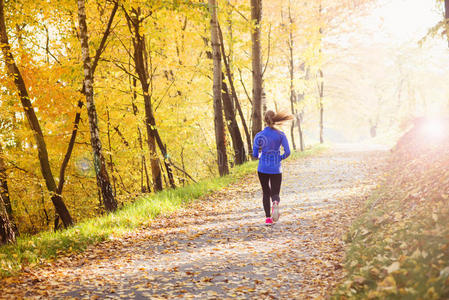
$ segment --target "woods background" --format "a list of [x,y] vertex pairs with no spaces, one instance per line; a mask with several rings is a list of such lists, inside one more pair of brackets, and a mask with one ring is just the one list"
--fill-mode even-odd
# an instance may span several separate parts
[[[70,224],[69,219],[60,221],[54,208],[61,199],[74,222],[103,213],[135,199],[137,195],[182,185],[218,174],[219,166],[240,164],[249,158],[252,138],[257,131],[255,111],[259,100],[262,112],[268,109],[285,110],[295,114],[295,122],[285,130],[294,149],[319,141],[351,141],[391,134],[391,129],[399,129],[418,112],[448,110],[449,89],[445,83],[449,70],[437,67],[449,62],[448,54],[433,49],[434,41],[421,41],[428,47],[419,52],[412,46],[424,37],[418,35],[390,46],[391,52],[376,50],[383,41],[374,41],[370,48],[346,47],[342,40],[359,39],[352,32],[362,32],[362,38],[369,39],[376,29],[360,27],[358,21],[380,5],[376,1],[357,0],[343,1],[331,0],[309,1],[277,0],[261,2],[256,0],[174,1],[39,1],[13,0],[2,2],[4,23],[2,27],[2,70],[12,68],[12,58],[19,71],[28,95],[20,91],[17,72],[0,72],[0,172],[3,206],[18,233],[32,233]],[[30,120],[30,108],[23,104],[28,99],[35,113],[46,147],[53,185],[43,165],[42,151],[38,131]],[[224,151],[216,150],[218,113],[224,121]],[[213,99],[212,81],[220,84],[221,102]],[[260,61],[254,61],[254,46],[260,43]],[[254,70],[259,70],[261,76],[259,84],[253,77]],[[426,70],[415,68],[424,60],[428,61]],[[441,24],[432,29],[429,35],[441,32]],[[222,63],[213,72],[214,58]],[[215,9],[217,22],[209,25]],[[444,11],[440,1],[435,10]],[[342,123],[343,112],[350,117]]]

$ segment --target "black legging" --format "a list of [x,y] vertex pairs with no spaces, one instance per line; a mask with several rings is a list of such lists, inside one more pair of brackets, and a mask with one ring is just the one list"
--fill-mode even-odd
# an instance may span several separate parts
[[279,196],[282,178],[282,174],[270,174],[262,173],[258,172],[259,179],[262,187],[263,193],[263,204],[265,212],[267,218],[271,217],[271,209],[270,196],[273,201],[281,201]]

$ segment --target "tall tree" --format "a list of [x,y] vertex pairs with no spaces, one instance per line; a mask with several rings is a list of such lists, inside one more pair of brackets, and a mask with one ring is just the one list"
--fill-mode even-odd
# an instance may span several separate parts
[[213,87],[214,119],[216,142],[218,166],[220,177],[229,173],[225,139],[225,132],[222,105],[222,77],[220,44],[218,23],[217,16],[217,4],[216,0],[209,0],[210,26],[212,47],[213,69]]
[[[289,59],[288,57],[289,64],[290,86],[290,99],[291,113],[296,117],[295,109],[295,105],[296,99],[295,95],[294,76],[295,69],[294,58],[294,48],[293,29],[294,23],[291,11],[291,0],[289,0],[288,4],[289,32],[288,37],[288,41]],[[294,136],[294,130],[295,122],[293,121],[291,125],[291,136],[293,149],[296,150],[296,146]]]
[[164,162],[171,187],[175,187],[172,170],[169,163],[166,148],[161,139],[158,132],[154,115],[150,90],[150,81],[151,79],[149,75],[145,37],[141,32],[142,21],[140,8],[135,9],[133,8],[130,15],[124,9],[129,29],[132,35],[134,54],[132,57],[134,61],[135,71],[137,73],[142,89],[144,99],[145,115],[145,124],[147,132],[147,142],[150,154],[150,164],[152,173],[153,185],[154,191],[159,191],[163,189],[162,182],[162,173],[156,147],[158,145],[164,157]]
[[[65,180],[65,173],[71,157],[74,148],[77,135],[81,119],[82,108],[84,104],[80,98],[77,105],[77,110],[75,114],[75,118],[73,124],[71,136],[67,147],[65,155],[60,167],[59,176],[59,180],[57,190],[57,194],[61,195],[63,191]],[[106,46],[106,42],[111,32],[112,23],[118,8],[118,2],[116,1],[109,18],[105,31],[103,35],[99,46],[94,57],[91,69],[91,75],[93,79],[93,77],[100,58]],[[55,230],[58,228],[59,218],[56,214],[54,226]],[[85,87],[83,81],[81,91],[84,95],[85,92]],[[48,52],[48,44],[47,46],[47,54]]]
[[17,66],[13,57],[8,39],[4,13],[4,1],[0,0],[0,41],[5,63],[9,77],[13,79],[15,85],[18,91],[20,100],[30,127],[33,133],[38,151],[38,156],[42,175],[44,177],[48,191],[52,193],[51,198],[57,213],[62,219],[64,226],[69,226],[73,224],[73,221],[69,212],[62,199],[61,195],[57,193],[57,187],[54,179],[49,161],[48,153],[42,130],[38,119],[36,115],[28,94],[28,91],[22,76]]
[[94,157],[94,164],[96,175],[97,183],[100,188],[106,210],[111,211],[115,211],[117,208],[117,202],[114,196],[108,174],[104,157],[102,153],[102,146],[99,133],[98,120],[94,99],[93,83],[91,59],[89,52],[89,48],[88,33],[86,19],[85,0],[78,0],[78,14],[80,34],[80,38],[84,73],[84,92],[86,99],[86,104],[88,116],[91,139],[91,144]]
[[[221,52],[226,71],[227,78],[231,89],[231,94],[240,117],[245,134],[247,143],[248,151],[251,151],[252,147],[252,143],[251,136],[249,132],[247,124],[236,92],[230,65],[231,65],[230,59],[228,57],[231,57],[232,51],[232,46],[230,47],[230,51],[229,56],[227,56],[225,51],[223,34],[219,24],[218,25],[221,49]],[[245,158],[246,161],[246,155]],[[232,30],[231,33],[232,35]]]
[[[319,97],[320,121],[319,123],[320,131],[320,143],[324,143],[324,105],[323,101],[324,93],[324,75],[321,66],[319,66],[318,73],[318,80],[317,78]],[[321,56],[322,50],[322,36],[323,32],[322,23],[322,1],[320,0],[319,5],[319,10],[318,21],[320,25],[319,30],[319,52]]]
[[254,27],[251,34],[252,42],[252,83],[253,81],[252,93],[253,97],[252,102],[252,133],[253,139],[258,132],[262,130],[262,73],[261,50],[261,31],[262,5],[262,0],[251,0],[251,20]]
[[[237,121],[236,116],[236,111],[234,101],[237,106],[237,110],[241,111],[240,105],[236,93],[233,81],[232,74],[230,70],[230,66],[229,61],[224,48],[224,41],[222,32],[220,27],[218,23],[220,43],[221,54],[223,59],[226,71],[227,77],[222,73],[222,90],[223,88],[222,96],[223,106],[228,127],[230,133],[235,154],[235,162],[237,165],[242,164],[246,161],[246,154],[242,137]],[[246,125],[245,119],[243,118],[243,114],[241,114],[241,118],[243,127],[247,130]],[[227,78],[231,88],[231,92],[230,92],[224,79]],[[252,144],[248,144],[249,147]]]
[[[61,194],[63,189],[65,180],[64,178],[66,169],[70,160],[73,150],[78,132],[79,124],[81,120],[81,110],[84,104],[82,100],[79,100],[77,106],[78,107],[73,124],[73,127],[70,140],[62,163],[60,169],[60,173],[58,187],[58,194]],[[95,72],[96,68],[100,59],[101,55],[105,49],[107,40],[111,32],[112,23],[118,8],[118,2],[115,2],[115,4],[110,15],[105,31],[103,35],[99,46],[94,57],[91,69],[91,76],[93,79]],[[85,91],[84,81],[81,90],[83,94]]]

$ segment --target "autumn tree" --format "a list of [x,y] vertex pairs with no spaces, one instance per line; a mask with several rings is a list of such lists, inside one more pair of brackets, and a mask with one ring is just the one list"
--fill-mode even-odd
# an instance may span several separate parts
[[91,139],[91,144],[93,152],[95,171],[98,185],[101,191],[105,208],[109,211],[115,211],[117,208],[117,202],[114,197],[104,157],[102,151],[102,146],[99,134],[98,121],[97,113],[94,101],[93,81],[91,60],[89,50],[89,43],[86,19],[85,2],[84,0],[78,0],[78,14],[83,64],[84,74],[84,82],[83,87],[86,100],[86,104],[90,129]]
[[[295,84],[296,71],[295,56],[296,49],[295,48],[295,32],[296,26],[294,18],[292,12],[292,5],[291,0],[289,0],[288,5],[288,36],[287,40],[288,50],[288,60],[290,80],[290,107],[292,115],[295,116],[294,122],[292,122],[290,130],[291,130],[291,137],[293,148],[296,149],[296,146],[294,136],[294,129],[295,125],[297,126],[300,146],[300,150],[304,152],[304,145],[301,121],[302,123],[301,116],[298,105],[301,100],[303,100],[303,95],[297,95]],[[304,62],[301,62],[301,71],[304,72]],[[300,97],[301,99],[297,99]]]
[[221,54],[220,42],[217,15],[217,2],[214,0],[209,0],[210,26],[212,48],[213,68],[213,93],[215,134],[216,138],[217,160],[220,177],[229,173],[225,140],[225,131],[223,118],[222,101],[222,77]]
[[42,174],[45,180],[47,188],[52,194],[51,198],[57,212],[66,227],[72,225],[73,221],[69,212],[61,196],[57,192],[57,187],[52,172],[49,161],[47,148],[39,121],[36,115],[27,90],[25,83],[12,54],[8,39],[4,11],[4,1],[0,0],[0,41],[2,45],[2,49],[4,60],[9,76],[13,80],[18,92],[19,97],[30,127],[33,132],[38,151],[38,155]]
[[251,0],[251,7],[252,35],[251,33],[252,46],[251,50],[252,56],[252,76],[253,80],[252,97],[252,133],[253,139],[257,133],[262,130],[262,91],[263,87],[262,78],[261,44],[261,31],[262,9],[262,0]]
[[145,112],[145,125],[147,132],[147,141],[150,157],[150,163],[153,182],[153,187],[154,191],[159,191],[163,189],[162,182],[162,172],[160,167],[160,163],[157,152],[157,145],[164,156],[164,162],[171,187],[175,187],[173,172],[167,157],[167,151],[165,145],[162,141],[157,128],[153,108],[150,87],[151,79],[148,68],[148,59],[149,51],[146,46],[145,35],[141,32],[143,19],[140,7],[137,8],[132,8],[129,14],[123,7],[124,10],[129,30],[132,35],[133,53],[132,58],[134,62],[135,72],[140,82],[143,93]]
[[[252,138],[242,107],[241,100],[238,95],[236,87],[233,67],[233,60],[235,57],[233,31],[233,25],[235,21],[232,18],[234,7],[229,0],[225,2],[227,3],[226,19],[225,21],[227,25],[228,33],[229,38],[228,53],[226,53],[225,48],[225,40],[223,37],[223,33],[220,25],[218,26],[219,30],[220,41],[221,47],[221,53],[226,73],[227,82],[229,83],[230,90],[233,102],[240,118],[242,128],[245,135],[247,147],[248,151],[250,152],[252,148]],[[243,21],[248,22],[248,20],[245,16]],[[242,16],[240,11],[239,14]],[[246,88],[245,91],[246,94]]]
[[[235,88],[229,60],[225,50],[223,34],[220,26],[218,24],[220,47],[222,56],[226,71],[226,76],[222,75],[223,80],[222,85],[223,92],[222,93],[223,106],[230,134],[232,139],[235,156],[235,162],[237,165],[242,164],[246,161],[246,154],[242,137],[236,117],[236,111],[239,112],[241,121],[247,138],[248,149],[251,149],[250,137],[246,123]],[[230,89],[226,86],[225,77],[229,83]]]

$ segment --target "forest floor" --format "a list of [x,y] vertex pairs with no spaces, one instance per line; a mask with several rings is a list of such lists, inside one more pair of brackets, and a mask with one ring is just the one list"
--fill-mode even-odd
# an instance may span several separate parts
[[0,298],[87,298],[91,299],[116,298],[144,299],[191,298],[205,299],[250,298],[275,299],[309,299],[326,297],[343,277],[344,249],[344,237],[351,223],[363,210],[364,203],[382,170],[386,151],[375,147],[340,145],[320,155],[286,162],[283,167],[283,180],[281,192],[281,218],[274,226],[266,226],[261,200],[261,191],[256,173],[220,191],[193,202],[189,207],[158,217],[145,227],[121,237],[89,247],[85,252],[60,258],[31,269],[26,269],[17,276],[0,279],[1,292]]

